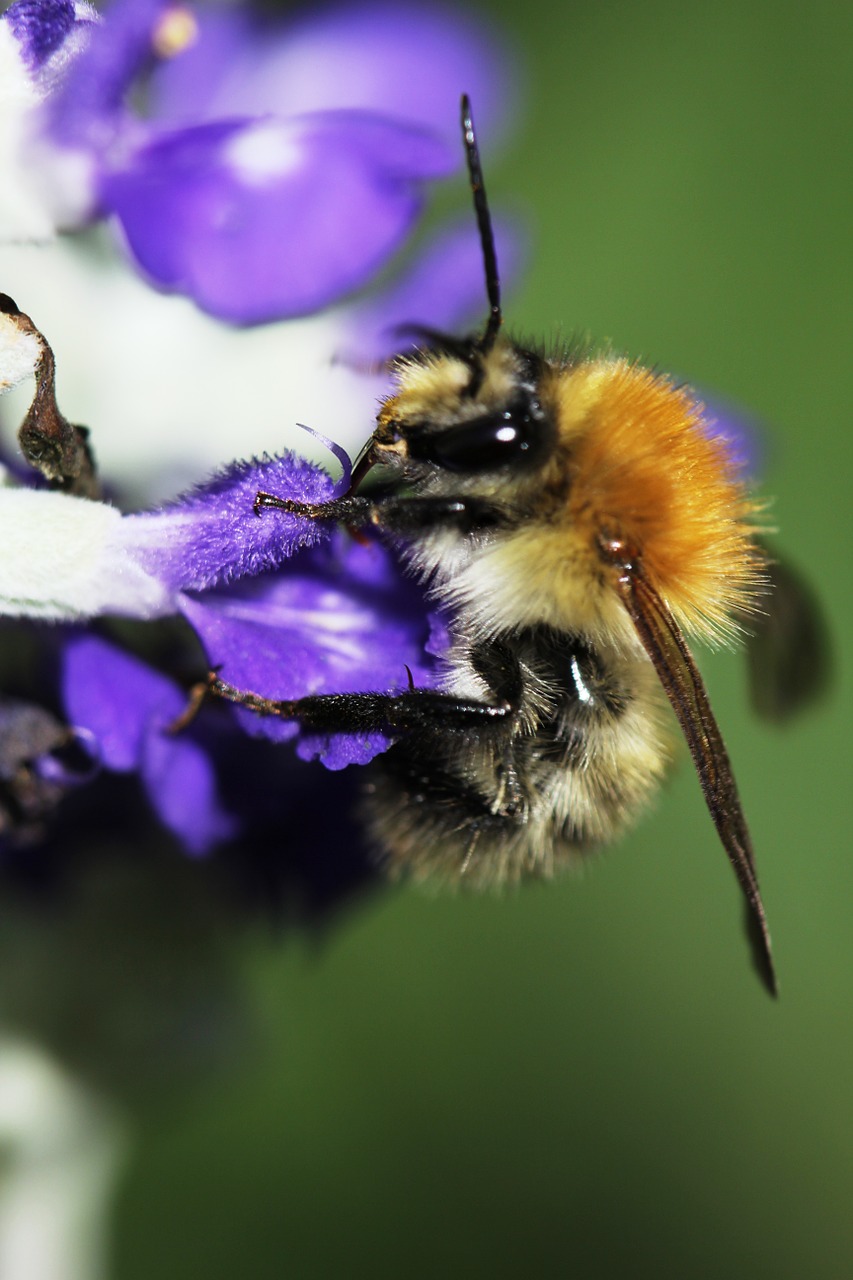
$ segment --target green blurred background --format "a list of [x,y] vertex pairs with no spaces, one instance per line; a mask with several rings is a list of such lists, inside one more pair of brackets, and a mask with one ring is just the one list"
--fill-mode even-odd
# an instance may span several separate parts
[[830,618],[838,668],[831,698],[782,733],[750,716],[740,657],[701,655],[753,832],[783,993],[775,1005],[761,989],[747,961],[737,889],[686,760],[648,821],[583,875],[502,898],[449,898],[400,889],[365,898],[323,937],[246,935],[236,957],[250,994],[250,1037],[231,1065],[138,1103],[115,1213],[114,1273],[118,1280],[249,1277],[495,1275],[840,1277],[853,1273],[853,923],[848,650],[850,631],[851,314],[850,231],[851,13],[835,3],[567,4],[501,2],[481,11],[523,51],[527,103],[509,148],[484,160],[493,204],[524,209],[532,225],[529,274],[506,308],[513,328],[546,337],[587,331],[751,410],[766,425],[764,479],[783,547],[817,587]]

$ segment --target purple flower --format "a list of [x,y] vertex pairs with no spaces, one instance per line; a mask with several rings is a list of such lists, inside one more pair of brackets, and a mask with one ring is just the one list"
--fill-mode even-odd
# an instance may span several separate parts
[[201,125],[161,135],[136,150],[132,163],[102,176],[99,193],[102,206],[115,213],[137,263],[156,284],[187,294],[212,315],[238,323],[254,323],[318,310],[366,282],[403,241],[421,208],[420,183],[446,174],[456,161],[452,151],[429,135],[371,116],[348,112],[327,112],[283,121],[272,118]]
[[[424,184],[461,164],[457,104],[463,88],[476,99],[481,133],[488,134],[510,99],[497,54],[478,27],[448,11],[370,5],[272,22],[235,10],[190,13],[157,0],[117,0],[104,17],[70,0],[19,0],[0,19],[0,108],[6,68],[18,79],[16,129],[0,134],[0,232],[43,237],[56,222],[70,228],[108,216],[146,276],[166,290],[184,292],[214,315],[242,324],[316,311],[365,284],[405,240],[421,208]],[[317,466],[288,453],[233,464],[165,506],[128,515],[112,504],[25,483],[0,489],[0,614],[61,624],[38,633],[46,656],[59,652],[52,698],[100,771],[97,789],[127,773],[139,775],[154,814],[195,854],[257,829],[258,788],[233,786],[249,748],[286,759],[320,760],[331,770],[367,761],[390,744],[387,734],[309,734],[282,718],[260,719],[226,705],[205,706],[190,728],[175,736],[168,729],[186,704],[190,682],[215,666],[229,682],[277,700],[338,691],[394,691],[437,684],[442,628],[387,549],[358,544],[328,525],[279,512],[251,513],[258,488],[312,502],[332,496],[339,487]],[[483,307],[482,263],[473,219],[463,233],[440,237],[406,276],[353,306],[325,349],[367,360],[401,345],[401,323],[448,328]],[[49,348],[13,305],[0,308],[0,392],[38,371]],[[171,436],[184,447],[187,424],[207,426],[204,395],[217,395],[218,356],[193,379]],[[183,638],[174,667],[137,632],[133,643],[107,620],[123,617],[178,629]],[[260,417],[287,417],[280,393],[260,410],[236,416],[242,434]],[[158,382],[161,369],[144,340],[135,354],[148,382]],[[128,430],[122,408],[117,425],[126,437],[150,442],[150,422]],[[359,423],[360,444],[372,427],[369,408]],[[263,741],[293,739],[294,748],[276,751]],[[105,428],[95,421],[94,443],[99,454]],[[91,619],[105,619],[96,632],[81,629]],[[1,148],[15,134],[17,150]]]
[[280,567],[298,548],[317,545],[329,535],[328,527],[295,515],[280,513],[277,521],[252,514],[255,497],[260,489],[305,502],[319,502],[334,496],[334,486],[326,471],[290,452],[282,456],[235,464],[158,511],[123,517],[116,529],[111,552],[120,559],[126,557],[167,590],[171,606],[183,590],[202,590]]
[[[248,500],[244,508],[244,524],[267,530],[215,574],[210,532],[221,520],[225,545],[241,499],[276,468],[279,486],[292,493],[320,495],[333,486],[321,473],[292,457],[253,468],[243,465],[161,513],[123,518],[135,531],[113,555],[113,572],[120,578],[135,555],[142,557],[173,594],[174,605],[197,631],[209,660],[230,682],[274,699],[345,690],[401,690],[413,679],[422,688],[437,683],[437,664],[429,652],[430,624],[421,592],[405,580],[391,555],[379,546],[361,546],[340,535],[329,542],[329,527],[289,516],[254,519]],[[67,719],[106,770],[139,773],[155,811],[191,853],[201,853],[247,826],[249,813],[225,810],[220,802],[207,721],[201,716],[189,733],[170,734],[169,727],[187,706],[187,691],[146,663],[98,637],[81,632],[63,645],[61,688]],[[301,732],[297,723],[256,717],[238,709],[218,708],[253,735],[283,741],[298,736],[297,753],[303,760],[318,758],[332,770],[366,762],[391,743],[386,735],[318,735]],[[280,527],[276,557],[267,554],[276,525]],[[185,587],[208,579],[212,589],[185,591]],[[316,546],[288,560],[289,553],[307,542]],[[235,572],[243,579],[223,586]]]
[[[167,589],[173,607],[191,623],[203,644],[209,663],[230,683],[275,700],[288,700],[318,693],[403,690],[411,677],[420,687],[431,687],[437,680],[436,662],[428,651],[430,624],[422,592],[404,578],[391,553],[378,544],[363,546],[340,533],[332,539],[332,525],[280,512],[252,516],[252,501],[259,488],[309,502],[334,495],[330,477],[292,454],[282,458],[237,466],[162,511],[124,518],[108,555],[115,578],[125,577],[128,564],[139,565]],[[350,763],[365,763],[390,744],[382,734],[318,736],[302,733],[296,723],[236,711],[245,731],[281,742],[299,735],[298,754],[304,759],[318,758],[336,770]]]
[[[447,12],[380,6],[326,11],[310,19],[263,21],[241,11],[189,13],[157,0],[118,0],[102,22],[69,0],[18,0],[0,20],[0,71],[3,49],[30,93],[33,108],[21,132],[28,170],[36,169],[40,192],[64,223],[111,215],[138,266],[160,288],[187,294],[213,315],[244,325],[312,312],[364,285],[404,243],[422,207],[424,184],[450,172],[462,158],[454,127],[461,88],[474,94],[486,125],[498,108],[496,55],[476,29]],[[128,96],[145,72],[149,115],[141,116],[128,105]],[[43,222],[33,213],[33,234],[44,234]],[[11,223],[26,221],[25,211],[14,209]]]
[[[379,545],[361,546],[325,523],[276,511],[254,516],[252,499],[260,488],[302,500],[318,501],[333,495],[336,487],[326,473],[292,454],[280,458],[236,465],[159,511],[127,516],[103,504],[39,490],[19,489],[0,495],[0,527],[8,517],[9,553],[0,566],[0,605],[4,612],[60,620],[119,614],[149,620],[181,613],[196,631],[207,655],[206,667],[196,660],[196,676],[215,666],[230,683],[275,700],[342,691],[400,691],[412,680],[420,687],[433,687],[439,675],[423,593],[404,577],[392,554]],[[166,732],[187,704],[189,690],[103,640],[81,632],[64,645],[61,686],[68,723],[92,745],[95,758],[108,770],[138,771],[163,822],[197,853],[232,831],[216,800],[216,787],[200,741]],[[297,751],[302,759],[320,758],[330,769],[366,762],[390,744],[385,734],[312,736],[293,722],[259,718],[227,708],[247,732],[280,741],[298,736]],[[39,510],[42,540],[35,544],[26,512],[33,505]],[[40,562],[53,560],[49,581]]]
[[96,760],[111,772],[138,772],[160,821],[180,838],[186,850],[199,855],[235,833],[239,823],[219,803],[215,774],[208,753],[188,734],[171,735],[168,728],[185,707],[186,695],[177,684],[128,653],[96,636],[83,634],[72,638],[64,645],[62,682],[66,712],[75,729],[86,734]]
[[713,396],[706,400],[708,431],[723,442],[735,466],[747,475],[756,476],[763,470],[765,441],[761,423],[741,407],[733,406]]
[[282,118],[321,110],[374,111],[439,134],[455,147],[460,93],[468,92],[476,103],[481,130],[502,125],[513,97],[507,85],[518,76],[508,65],[482,15],[438,4],[413,3],[397,4],[381,2],[320,6],[275,20],[239,7],[210,7],[198,15],[198,36],[182,56],[162,62],[151,87],[153,116],[177,125],[271,112]]
[[[378,544],[362,546],[340,535],[332,545],[300,554],[283,572],[182,600],[182,612],[199,634],[211,662],[228,682],[279,701],[314,694],[405,690],[411,677],[417,687],[434,687],[438,668],[427,650],[431,630],[422,593],[404,578],[393,557]],[[299,736],[297,752],[302,759],[320,758],[329,769],[340,769],[351,763],[364,764],[391,744],[386,734],[320,736],[302,731],[295,722],[261,717],[239,709],[238,716],[246,732],[280,741]]]
[[[241,320],[312,309],[359,285],[405,235],[418,211],[422,179],[444,172],[461,158],[457,120],[460,82],[494,103],[479,33],[428,11],[356,10],[273,30],[237,14],[212,15],[187,61],[155,62],[147,87],[151,113],[143,120],[126,105],[127,90],[173,37],[174,13],[146,0],[120,0],[100,26],[88,14],[86,30],[42,97],[40,147],[80,159],[78,204],[117,217],[138,260],[158,283],[188,292],[218,314]],[[347,487],[350,460],[332,445],[345,472],[337,487],[322,469],[289,453],[233,464],[162,508],[126,515],[111,504],[25,485],[0,491],[0,613],[61,623],[113,618],[187,620],[204,648],[188,663],[192,633],[185,626],[179,684],[140,640],[137,647],[82,630],[52,632],[60,651],[58,693],[67,720],[105,776],[137,773],[159,820],[195,854],[255,829],[256,789],[243,802],[227,782],[241,772],[229,743],[254,737],[295,743],[284,758],[319,759],[331,770],[367,761],[390,745],[386,733],[313,735],[280,718],[260,719],[223,704],[204,708],[187,732],[168,733],[187,701],[190,680],[215,666],[229,682],[275,700],[342,691],[389,692],[437,684],[441,626],[428,616],[424,598],[383,546],[357,544],[328,525],[279,512],[251,513],[256,491],[263,489],[305,501],[320,501]],[[483,305],[482,263],[475,227],[470,218],[464,235],[441,239],[405,278],[353,309],[344,348],[370,358],[408,320],[446,328]],[[78,11],[43,8],[34,0],[3,18],[0,29],[21,47],[24,65],[35,68],[37,48],[65,49]],[[46,347],[34,326],[22,331],[14,303],[0,319],[0,388],[19,382],[39,366]],[[298,109],[299,57],[305,57],[325,95]],[[268,91],[283,58],[288,59],[287,96]],[[207,375],[193,386],[192,415],[202,414]],[[208,94],[196,94],[199,65]]]
[[57,74],[59,64],[75,55],[82,47],[81,38],[98,19],[96,11],[88,3],[76,4],[69,0],[18,0],[3,16],[20,47],[21,59],[32,77],[43,84]]

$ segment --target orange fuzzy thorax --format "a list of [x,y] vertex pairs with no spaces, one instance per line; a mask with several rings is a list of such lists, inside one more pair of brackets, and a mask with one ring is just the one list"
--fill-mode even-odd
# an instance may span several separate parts
[[711,434],[700,403],[685,389],[674,385],[669,379],[622,359],[596,359],[556,376],[549,391],[559,424],[559,449],[567,451],[571,480],[568,502],[568,520],[592,550],[602,538],[620,538],[640,555],[646,576],[682,625],[710,640],[732,630],[733,614],[752,608],[761,584],[761,560],[754,543],[754,527],[750,523],[758,508],[740,481],[724,442]]

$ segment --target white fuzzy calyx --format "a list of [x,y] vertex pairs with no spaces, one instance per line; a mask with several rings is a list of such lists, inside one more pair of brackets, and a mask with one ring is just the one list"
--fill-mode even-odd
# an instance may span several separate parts
[[120,511],[106,504],[45,490],[0,488],[0,615],[56,621],[74,621],[109,613],[147,619],[174,612],[175,602],[167,588],[139,565],[122,543]]
[[29,377],[33,375],[44,350],[43,345],[37,334],[20,328],[17,317],[0,312],[0,394],[10,390]]

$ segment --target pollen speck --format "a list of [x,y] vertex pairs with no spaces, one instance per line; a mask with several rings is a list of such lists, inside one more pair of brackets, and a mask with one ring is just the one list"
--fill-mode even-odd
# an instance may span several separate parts
[[192,11],[179,4],[164,11],[152,33],[152,45],[155,55],[164,59],[175,57],[194,44],[198,36],[198,23]]

